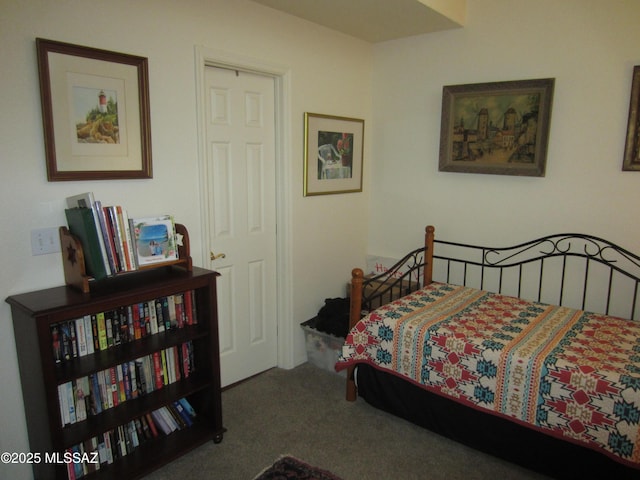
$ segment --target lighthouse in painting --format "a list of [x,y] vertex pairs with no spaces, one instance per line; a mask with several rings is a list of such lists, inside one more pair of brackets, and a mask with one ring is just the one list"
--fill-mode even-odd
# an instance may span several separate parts
[[101,90],[99,94],[99,105],[98,105],[100,113],[106,113],[107,111],[107,99],[105,94],[103,90]]

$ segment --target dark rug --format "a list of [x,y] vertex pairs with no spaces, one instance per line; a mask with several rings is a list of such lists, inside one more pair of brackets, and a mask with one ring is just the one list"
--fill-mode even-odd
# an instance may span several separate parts
[[290,456],[282,456],[269,467],[253,479],[256,480],[342,480],[330,472],[312,466],[302,461]]

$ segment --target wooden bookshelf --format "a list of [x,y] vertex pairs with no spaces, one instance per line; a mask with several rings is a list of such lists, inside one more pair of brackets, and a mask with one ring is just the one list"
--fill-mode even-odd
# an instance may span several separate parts
[[[147,269],[97,282],[86,291],[68,285],[11,296],[6,299],[11,307],[31,452],[38,452],[43,456],[58,451],[61,455],[69,448],[182,398],[186,398],[196,410],[194,425],[164,436],[147,439],[131,452],[109,464],[103,464],[97,472],[89,473],[85,478],[138,478],[207,441],[221,442],[225,430],[222,424],[216,284],[218,273],[189,265],[190,260],[181,264],[164,265],[159,268]],[[64,425],[57,386],[186,342],[191,342],[195,369],[192,374],[153,392],[133,398],[78,422]],[[52,326],[75,319],[192,291],[197,323],[156,333],[57,363],[54,354]],[[66,465],[49,462],[33,464],[35,479],[68,478]]]

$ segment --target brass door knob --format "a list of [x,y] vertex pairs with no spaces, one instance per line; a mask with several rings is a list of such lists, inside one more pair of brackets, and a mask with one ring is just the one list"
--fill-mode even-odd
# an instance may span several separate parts
[[213,261],[219,258],[226,258],[226,254],[223,253],[219,254],[213,254],[215,253],[211,251],[210,254],[210,260]]

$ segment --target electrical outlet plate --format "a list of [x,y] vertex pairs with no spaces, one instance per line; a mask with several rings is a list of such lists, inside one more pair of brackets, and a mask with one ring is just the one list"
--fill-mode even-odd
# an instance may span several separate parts
[[32,255],[41,255],[59,252],[61,249],[59,235],[59,231],[57,227],[34,229],[31,232],[31,239]]

